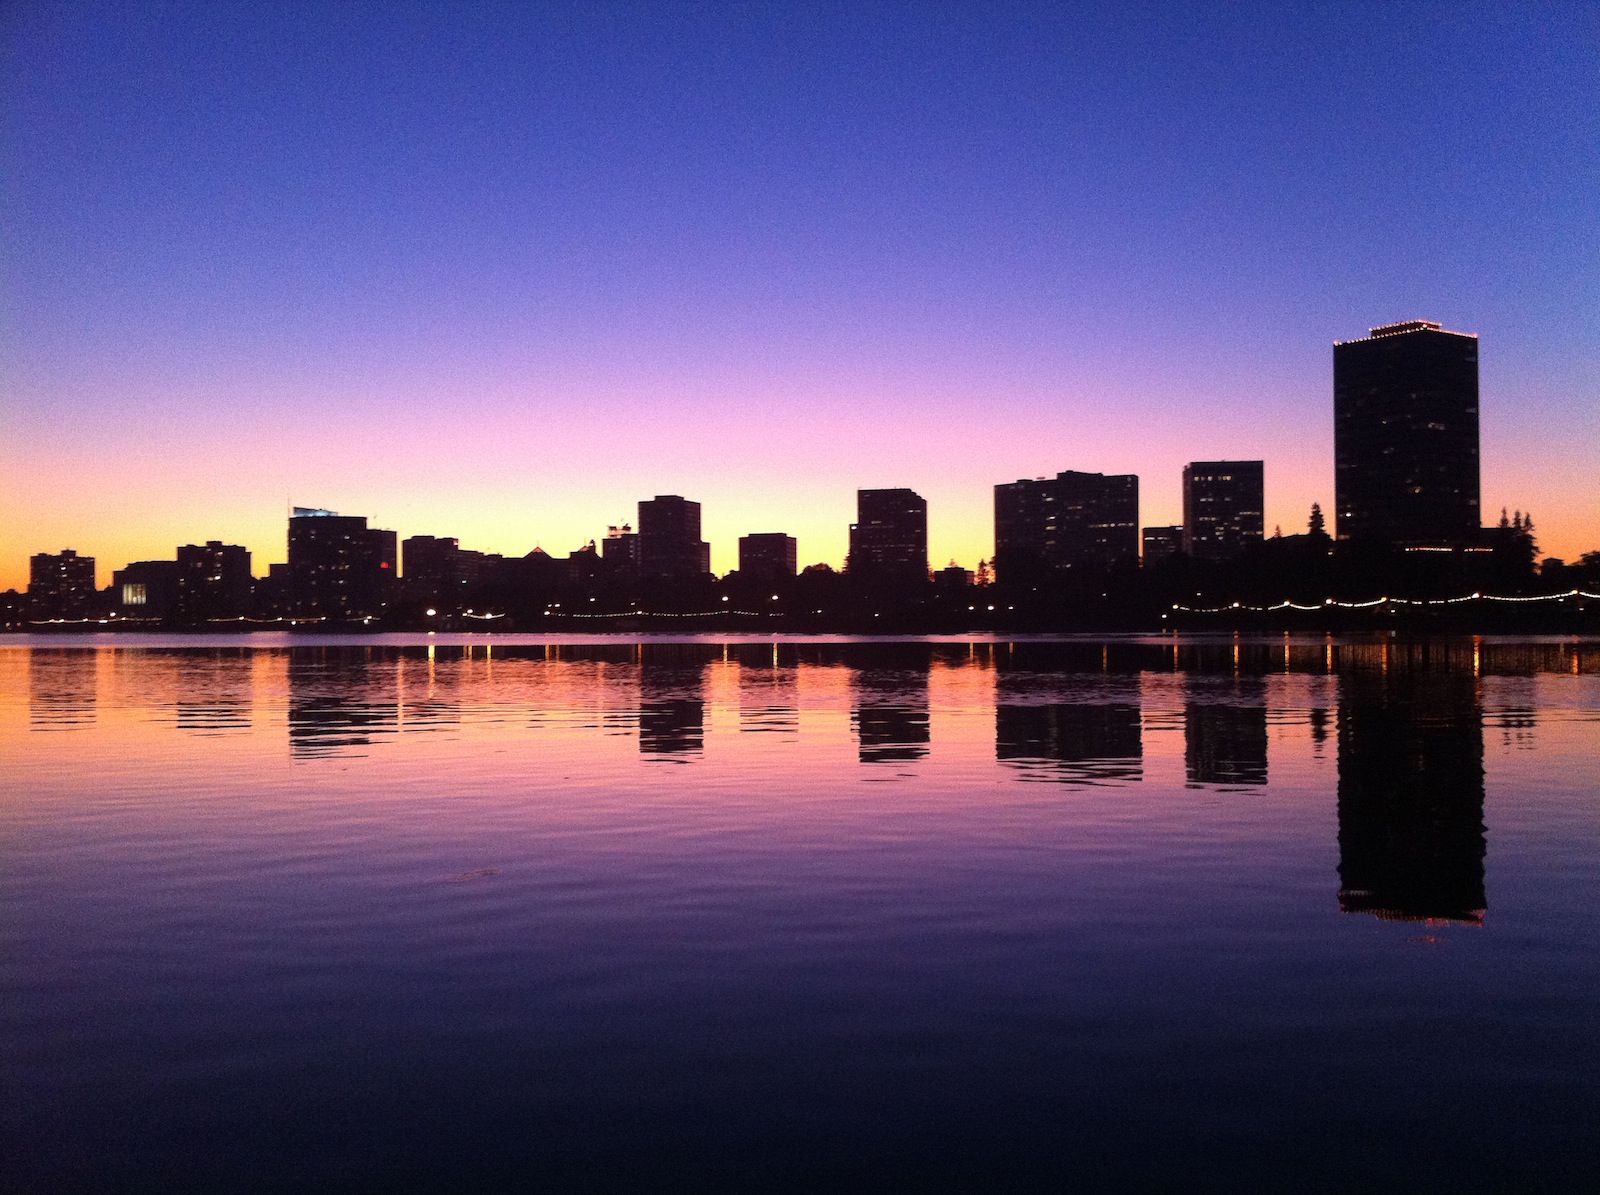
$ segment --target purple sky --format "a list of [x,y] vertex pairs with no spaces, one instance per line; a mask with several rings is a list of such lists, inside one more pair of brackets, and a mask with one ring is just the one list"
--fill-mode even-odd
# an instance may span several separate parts
[[716,570],[733,568],[738,534],[781,529],[799,537],[801,560],[841,562],[857,486],[911,486],[929,498],[931,555],[972,565],[992,549],[992,485],[1069,468],[1140,473],[1144,523],[1177,521],[1182,464],[1220,456],[1266,460],[1267,524],[1300,531],[1311,501],[1332,507],[1331,342],[1401,318],[1426,318],[1482,336],[1484,506],[1531,509],[1545,550],[1570,557],[1600,544],[1600,10],[1593,5],[1158,5],[668,5],[18,4],[0,18],[4,172],[0,185],[0,586],[25,585],[27,554],[72,545],[109,569],[209,537],[248,544],[264,564],[283,557],[285,502],[322,505],[490,551],[567,551],[631,515],[639,498],[672,491],[702,501]]

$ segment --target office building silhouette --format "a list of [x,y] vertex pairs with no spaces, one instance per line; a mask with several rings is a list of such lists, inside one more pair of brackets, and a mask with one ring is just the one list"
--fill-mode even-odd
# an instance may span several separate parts
[[401,541],[401,564],[403,587],[408,599],[442,604],[447,610],[454,610],[480,578],[484,568],[485,553],[461,549],[457,538],[416,535]]
[[297,617],[340,619],[373,617],[381,614],[388,603],[397,570],[397,539],[396,532],[369,528],[364,516],[342,516],[324,509],[295,507],[288,523],[288,575],[292,607]]
[[1334,344],[1334,365],[1336,538],[1377,539],[1408,547],[1456,547],[1475,542],[1480,530],[1478,337],[1442,330],[1436,322],[1412,321],[1372,328],[1367,338]]
[[899,578],[915,581],[926,581],[928,576],[927,501],[909,488],[859,489],[857,521],[850,525],[847,571],[853,575],[871,578]]
[[751,533],[739,538],[739,573],[744,579],[760,581],[792,580],[797,575],[797,542],[795,538],[782,533]]
[[1136,475],[1116,475],[1063,471],[1054,478],[1025,480],[995,486],[995,536],[997,567],[1003,573],[1007,565],[1026,560],[1057,568],[1080,566],[1110,566],[1124,560],[1137,560],[1139,552],[1138,479]]
[[178,594],[178,562],[174,560],[134,561],[113,572],[112,600],[115,608],[121,616],[145,619],[166,619],[173,614]]
[[28,596],[30,610],[34,618],[56,618],[75,619],[87,617],[96,599],[95,558],[80,555],[73,549],[64,549],[58,554],[40,553],[30,557]]
[[1175,557],[1183,551],[1183,537],[1184,529],[1182,525],[1146,526],[1142,533],[1142,551],[1141,558],[1144,566],[1149,567]]
[[650,500],[641,500],[638,504],[638,573],[645,578],[683,580],[700,578],[710,573],[710,545],[701,540],[701,505],[676,495],[659,495]]
[[189,544],[177,548],[175,612],[180,621],[199,622],[216,618],[236,618],[245,614],[251,607],[253,581],[250,551],[244,547],[213,540],[201,545]]
[[1183,469],[1183,550],[1193,558],[1206,560],[1227,560],[1263,538],[1264,504],[1263,461],[1203,461],[1190,463]]
[[607,568],[620,577],[631,578],[637,575],[639,566],[639,551],[638,536],[631,524],[624,523],[620,525],[610,525],[600,545],[600,555]]

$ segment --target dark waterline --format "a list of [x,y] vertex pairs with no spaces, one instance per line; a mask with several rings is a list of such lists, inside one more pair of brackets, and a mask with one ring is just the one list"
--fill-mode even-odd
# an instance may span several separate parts
[[1565,639],[1084,638],[899,640],[652,637],[646,641],[362,636],[350,641],[201,637],[1,646],[0,1059],[6,1076],[0,1182],[7,1190],[1055,1189],[1415,1191],[1591,1190],[1600,1179],[1600,642]]

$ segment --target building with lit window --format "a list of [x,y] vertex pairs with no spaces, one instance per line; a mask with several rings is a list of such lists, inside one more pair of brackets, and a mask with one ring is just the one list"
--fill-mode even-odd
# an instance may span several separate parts
[[1184,529],[1182,525],[1146,526],[1142,532],[1142,564],[1146,567],[1151,567],[1180,554],[1183,550],[1183,537]]
[[928,577],[927,503],[923,497],[906,488],[858,490],[858,520],[850,525],[847,570],[851,575],[870,578],[897,578],[926,582]]
[[28,604],[31,615],[36,618],[56,618],[75,619],[87,617],[94,605],[96,597],[95,557],[81,556],[71,548],[57,554],[41,553],[30,557]]
[[133,561],[113,573],[112,599],[115,610],[123,617],[164,620],[171,616],[176,605],[178,590],[178,563],[174,560]]
[[1108,567],[1123,561],[1139,559],[1138,476],[1063,471],[1054,478],[1024,480],[995,486],[995,538],[997,569],[1005,581],[1004,569],[1028,562],[1055,568],[1090,566]]
[[416,535],[401,541],[402,587],[408,600],[443,604],[452,610],[480,579],[484,557],[482,552],[460,549],[457,538]]
[[201,622],[209,619],[236,618],[245,614],[250,608],[252,593],[251,553],[244,546],[224,544],[219,541],[208,541],[202,545],[185,545],[177,549],[176,572],[176,616],[185,622]]
[[1264,496],[1263,461],[1206,461],[1189,463],[1183,470],[1183,550],[1198,560],[1225,560],[1237,555],[1247,547],[1262,540],[1264,532]]
[[297,617],[339,619],[378,617],[388,605],[397,571],[397,535],[392,531],[368,528],[365,516],[341,516],[330,510],[295,507],[288,524],[288,569],[291,605]]
[[1334,344],[1336,538],[1381,540],[1407,547],[1458,547],[1477,540],[1481,526],[1479,448],[1479,365],[1477,336],[1447,331],[1429,321],[1411,321],[1371,329],[1369,337]]

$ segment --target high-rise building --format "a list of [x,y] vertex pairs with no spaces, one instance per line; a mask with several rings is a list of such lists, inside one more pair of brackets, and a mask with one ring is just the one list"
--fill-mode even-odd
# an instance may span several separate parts
[[1479,413],[1478,337],[1444,330],[1436,322],[1410,321],[1371,329],[1368,338],[1334,344],[1334,368],[1336,536],[1340,539],[1378,539],[1405,546],[1458,546],[1472,543],[1480,532]]
[[253,576],[250,551],[243,546],[223,544],[219,541],[208,541],[203,545],[184,545],[177,549],[176,572],[176,615],[185,622],[198,622],[213,618],[235,618],[245,614],[251,606]]
[[1261,541],[1264,533],[1263,461],[1203,461],[1187,464],[1183,471],[1183,549],[1193,558],[1208,560],[1223,560],[1233,557],[1250,545]]
[[898,577],[910,580],[926,581],[928,576],[927,501],[908,488],[858,490],[858,518],[850,525],[847,570],[853,575],[871,577]]
[[782,533],[752,533],[741,537],[739,541],[739,570],[741,577],[754,581],[792,580],[797,575],[797,542],[795,538]]
[[700,578],[710,574],[710,545],[701,540],[701,505],[676,495],[659,495],[650,500],[641,500],[638,504],[638,568],[641,576],[676,580]]
[[30,557],[29,608],[35,618],[87,618],[96,598],[95,557],[81,556],[73,549],[64,549],[60,554],[39,553]]
[[1142,532],[1142,564],[1146,567],[1151,567],[1180,554],[1183,550],[1183,535],[1184,529],[1182,525],[1146,526]]
[[341,516],[329,510],[296,507],[288,523],[288,565],[293,607],[298,617],[339,619],[377,616],[387,606],[397,571],[397,535],[392,531],[368,528],[365,516]]
[[1136,475],[1110,475],[1065,471],[1052,478],[1025,480],[995,486],[995,536],[997,567],[1003,581],[1008,559],[1014,568],[1024,558],[1052,567],[1107,566],[1139,558],[1138,479]]

